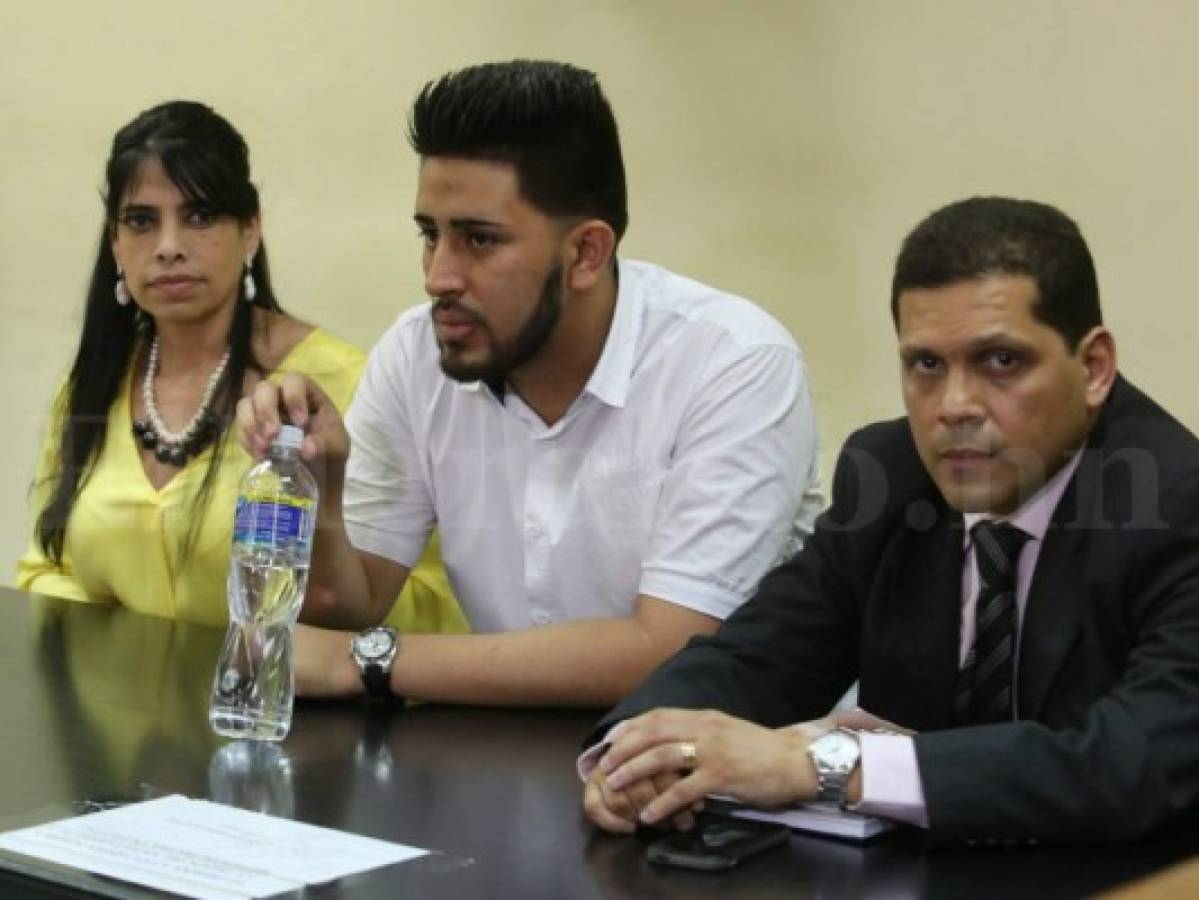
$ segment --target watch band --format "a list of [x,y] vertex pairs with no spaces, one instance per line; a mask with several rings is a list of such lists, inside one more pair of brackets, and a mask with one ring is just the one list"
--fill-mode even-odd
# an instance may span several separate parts
[[[835,728],[815,740],[809,745],[808,753],[816,771],[817,783],[817,800],[836,804],[844,807],[847,801],[848,783],[859,762],[861,749],[860,740],[854,731],[844,728]],[[846,756],[846,745],[842,744],[840,750],[829,748],[829,742],[834,739],[852,742],[851,752]]]
[[837,773],[818,773],[818,781],[819,787],[816,799],[821,802],[835,803],[839,805],[845,805],[849,775]]
[[389,698],[393,696],[390,683],[390,669],[384,667],[376,662],[367,662],[361,668],[361,673],[368,695],[375,698]]

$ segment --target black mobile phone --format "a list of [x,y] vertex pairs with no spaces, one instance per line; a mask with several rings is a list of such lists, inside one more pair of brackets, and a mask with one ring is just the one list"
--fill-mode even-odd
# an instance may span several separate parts
[[648,845],[645,854],[648,862],[706,871],[717,871],[731,869],[746,859],[787,843],[790,829],[784,825],[721,817],[704,817],[692,830],[669,835]]

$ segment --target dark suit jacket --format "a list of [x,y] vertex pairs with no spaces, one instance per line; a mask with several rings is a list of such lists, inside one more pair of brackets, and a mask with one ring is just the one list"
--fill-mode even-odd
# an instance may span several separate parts
[[1022,628],[1017,690],[1018,722],[954,729],[951,708],[959,657],[963,552],[962,517],[947,506],[918,458],[906,419],[872,425],[851,436],[838,460],[831,505],[802,551],[765,577],[757,593],[710,638],[696,638],[609,715],[595,733],[622,719],[659,706],[714,708],[773,727],[823,716],[857,677],[861,707],[919,732],[914,742],[934,839],[986,839],[1114,840],[1135,837],[1181,814],[1199,797],[1199,440],[1138,390],[1119,378],[1092,431],[1078,467],[1054,514],[1034,572]]

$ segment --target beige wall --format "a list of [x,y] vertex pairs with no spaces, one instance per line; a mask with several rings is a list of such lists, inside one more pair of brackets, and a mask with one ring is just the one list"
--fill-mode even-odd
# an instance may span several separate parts
[[632,224],[623,249],[760,301],[794,331],[806,350],[818,404],[826,465],[853,426],[899,412],[887,300],[889,270],[901,235],[923,214],[946,201],[978,192],[1015,194],[1057,203],[1079,220],[1097,258],[1108,317],[1119,337],[1125,371],[1192,427],[1199,427],[1199,403],[1188,352],[1199,331],[1189,263],[1199,250],[1193,217],[1199,198],[1199,60],[1193,52],[1199,5],[1188,0],[1008,0],[819,0],[787,2],[692,0],[460,0],[451,3],[288,0],[208,0],[204,3],[42,1],[0,5],[0,410],[9,436],[0,487],[0,581],[7,581],[26,535],[25,494],[49,400],[76,341],[83,286],[98,234],[100,169],[113,129],[156,100],[185,96],[207,100],[240,127],[250,143],[280,295],[289,309],[367,347],[400,310],[421,299],[417,241],[409,217],[416,166],[401,136],[405,107],[423,81],[449,68],[486,59],[533,56],[567,59],[598,71],[621,122],[630,180]]

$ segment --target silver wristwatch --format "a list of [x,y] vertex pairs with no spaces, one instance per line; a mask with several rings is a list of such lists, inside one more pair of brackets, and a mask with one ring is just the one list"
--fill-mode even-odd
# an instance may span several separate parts
[[396,629],[389,626],[367,628],[353,637],[350,642],[350,656],[358,666],[368,694],[373,697],[394,697],[391,687],[391,669],[398,650],[399,643]]
[[859,738],[855,733],[843,728],[835,728],[809,743],[807,751],[816,769],[818,784],[817,801],[837,803],[840,807],[845,805],[848,782],[859,761],[861,750]]

